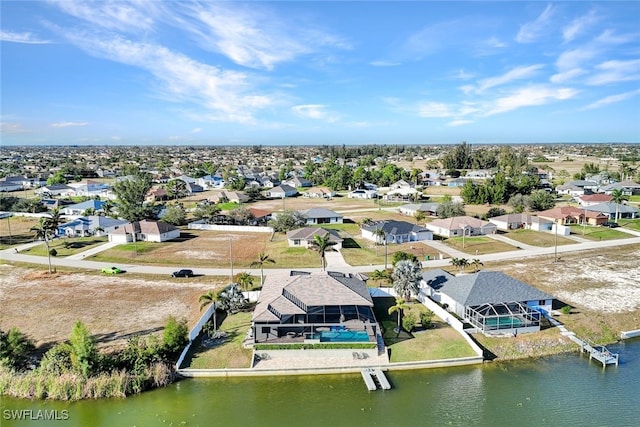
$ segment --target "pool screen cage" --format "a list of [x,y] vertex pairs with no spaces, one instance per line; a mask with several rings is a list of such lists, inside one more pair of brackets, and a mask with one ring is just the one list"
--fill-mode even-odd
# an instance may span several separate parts
[[465,316],[468,321],[483,332],[502,330],[507,330],[521,328],[539,327],[540,323],[540,313],[528,306],[519,302],[512,302],[508,303],[499,303],[491,304],[489,303],[473,307],[466,307],[465,312]]

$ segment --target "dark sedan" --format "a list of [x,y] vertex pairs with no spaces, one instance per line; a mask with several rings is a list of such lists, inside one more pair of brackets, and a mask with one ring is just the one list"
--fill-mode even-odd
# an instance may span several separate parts
[[189,269],[182,269],[178,271],[172,273],[172,277],[193,277],[194,275],[193,271]]

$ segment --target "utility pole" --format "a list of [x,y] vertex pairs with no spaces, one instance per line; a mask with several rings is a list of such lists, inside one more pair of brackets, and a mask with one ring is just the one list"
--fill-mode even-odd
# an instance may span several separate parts
[[229,241],[230,259],[230,283],[233,283],[233,265],[232,246],[232,237],[229,237]]
[[554,255],[554,262],[556,263],[558,262],[557,249],[557,245],[558,227],[558,220],[556,220],[555,227],[555,236]]
[[385,231],[384,237],[385,253],[385,271],[387,268],[388,250],[387,234]]

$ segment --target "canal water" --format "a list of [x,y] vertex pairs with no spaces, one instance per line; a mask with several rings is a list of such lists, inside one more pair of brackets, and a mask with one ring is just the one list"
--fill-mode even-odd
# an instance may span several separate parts
[[[388,373],[393,390],[368,392],[360,374],[279,377],[188,379],[164,388],[128,398],[77,402],[48,402],[3,398],[1,426],[11,426],[236,426],[458,426],[640,426],[640,339],[609,347],[620,354],[620,366],[603,368],[578,352],[528,361],[491,363],[480,366],[393,372]],[[43,421],[37,417],[56,417],[64,419]],[[12,420],[19,415],[30,420]]]

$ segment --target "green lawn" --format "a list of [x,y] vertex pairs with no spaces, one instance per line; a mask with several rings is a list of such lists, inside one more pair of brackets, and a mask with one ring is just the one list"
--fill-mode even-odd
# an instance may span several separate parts
[[640,219],[620,219],[618,222],[620,226],[629,229],[640,231]]
[[[56,249],[58,257],[66,257],[81,252],[85,251],[95,246],[103,244],[108,241],[108,237],[83,237],[79,238],[65,238],[55,239],[49,243],[50,249]],[[43,256],[47,256],[47,250],[46,245],[43,243],[22,252],[30,255]]]
[[183,363],[183,367],[205,369],[242,368],[247,368],[251,366],[252,349],[243,349],[242,343],[251,324],[251,312],[242,312],[225,317],[222,315],[218,314],[219,330],[227,332],[227,338],[214,343],[213,347],[208,347],[202,346],[202,335],[195,340]]
[[[528,245],[544,247],[550,247],[555,245],[556,239],[555,233],[542,232],[531,230],[515,230],[513,231],[509,231],[506,237]],[[575,244],[576,242],[561,236],[557,236],[557,245]]]
[[621,239],[633,237],[632,235],[619,231],[615,229],[611,229],[606,227],[602,227],[588,226],[584,227],[576,224],[577,225],[571,225],[571,234],[587,239],[596,241],[607,240]]
[[448,238],[442,242],[462,252],[472,255],[479,255],[503,252],[517,250],[514,246],[498,241],[492,239],[488,237],[468,237],[464,238],[464,249],[463,246],[463,238],[461,237]]

